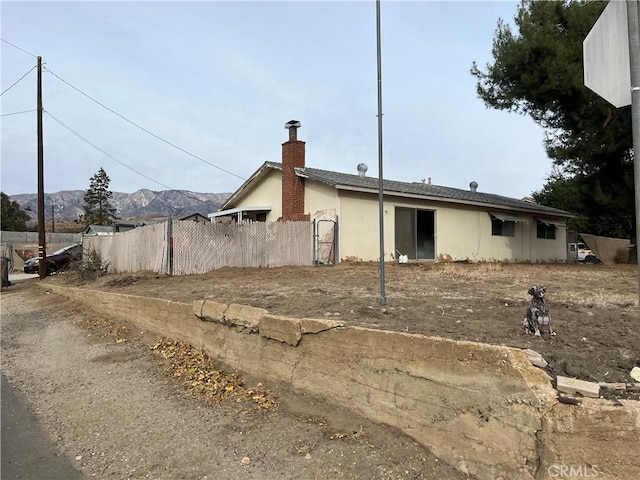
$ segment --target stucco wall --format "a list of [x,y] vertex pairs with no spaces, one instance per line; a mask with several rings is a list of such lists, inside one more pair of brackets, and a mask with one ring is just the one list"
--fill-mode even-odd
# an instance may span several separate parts
[[530,365],[522,351],[510,348],[353,327],[344,327],[338,322],[314,319],[296,319],[271,315],[264,309],[206,301],[189,304],[59,286],[46,286],[54,291],[87,303],[96,310],[137,323],[142,328],[192,344],[230,366],[273,381],[287,382],[300,391],[322,397],[374,420],[397,427],[430,449],[443,460],[480,479],[547,479],[555,465],[596,465],[599,479],[635,479],[640,468],[637,446],[640,441],[640,407],[637,402],[626,402],[621,406],[608,406],[597,400],[584,400],[584,408],[559,404],[544,373]]
[[264,206],[271,206],[271,211],[267,213],[266,221],[277,221],[282,215],[282,195],[281,170],[272,170],[239,201],[233,207]]
[[340,216],[340,203],[336,189],[327,185],[316,182],[311,182],[307,181],[305,185],[305,190],[306,194],[305,203],[306,212],[309,213],[312,219],[316,216],[316,212],[334,211],[336,215]]
[[[384,225],[385,261],[396,261],[398,255],[395,243],[395,207],[402,207],[435,211],[435,260],[439,256],[456,260],[487,261],[566,261],[566,228],[556,227],[556,240],[537,239],[536,220],[534,216],[514,212],[510,214],[524,216],[530,223],[516,223],[514,237],[491,235],[491,218],[488,213],[491,209],[444,202],[437,202],[386,195],[384,199]],[[377,261],[380,255],[379,242],[379,215],[377,195],[334,188],[324,184],[307,180],[305,184],[305,211],[313,220],[318,212],[335,212],[339,220],[339,233],[338,246],[341,260]],[[282,216],[281,171],[273,169],[234,206],[271,206],[272,211],[267,214],[267,221],[275,221]]]
[[[514,237],[492,236],[490,209],[417,199],[413,201],[408,199],[389,195],[384,197],[385,261],[397,259],[395,243],[395,207],[416,208],[435,212],[435,259],[439,256],[456,260],[487,261],[566,261],[566,228],[556,227],[556,240],[537,239],[536,220],[534,216],[511,212],[527,219],[528,223],[516,223]],[[340,258],[367,261],[374,261],[379,259],[378,201],[370,194],[340,190]]]

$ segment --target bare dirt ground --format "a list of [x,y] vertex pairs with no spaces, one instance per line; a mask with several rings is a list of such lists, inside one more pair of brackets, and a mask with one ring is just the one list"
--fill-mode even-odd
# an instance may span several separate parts
[[[224,268],[204,275],[168,276],[149,273],[107,275],[96,280],[82,280],[74,273],[55,276],[46,281],[185,302],[200,299],[209,299],[225,303],[238,303],[265,308],[272,313],[298,317],[329,318],[353,325],[532,349],[542,354],[549,364],[546,370],[551,376],[561,375],[597,382],[630,382],[629,372],[635,366],[640,366],[640,322],[638,312],[638,280],[636,267],[632,265],[538,264],[390,264],[385,267],[385,289],[387,305],[380,305],[380,278],[377,264],[357,263],[326,267],[255,268]],[[530,299],[527,290],[539,283],[546,286],[553,327],[558,336],[541,338],[525,334],[520,325]],[[625,398],[638,398],[638,393],[626,392]]]
[[[129,323],[96,314],[87,307],[45,292],[40,286],[52,283],[189,302],[198,298],[257,306],[287,316],[329,318],[353,325],[535,349],[550,363],[546,371],[593,381],[628,382],[630,369],[640,364],[637,275],[635,266],[571,265],[427,264],[395,264],[386,266],[386,305],[380,305],[380,282],[377,264],[344,264],[336,267],[251,269],[223,269],[204,275],[171,277],[149,273],[108,275],[94,280],[81,279],[77,272],[66,272],[41,281],[33,279],[14,285],[2,293],[2,370],[13,386],[22,392],[59,449],[89,478],[223,479],[338,479],[461,479],[468,478],[436,459],[426,450],[396,430],[374,424],[319,400],[297,395],[281,385],[264,385],[278,404],[274,409],[260,409],[230,399],[211,405],[185,395],[181,383],[163,373],[164,365],[149,347],[158,340]],[[528,288],[545,283],[556,337],[540,338],[525,335],[520,324],[529,301]],[[245,386],[254,386],[260,379],[244,378]]]
[[[274,408],[257,408],[255,403],[230,396],[219,403],[212,403],[186,395],[181,380],[165,375],[167,362],[157,356],[157,340],[128,322],[111,319],[64,297],[46,293],[33,278],[13,285],[1,294],[2,350],[2,371],[35,413],[51,441],[87,478],[108,479],[257,479],[442,479],[461,480],[467,477],[437,459],[425,449],[397,430],[378,425],[317,399],[297,395],[278,385],[255,385],[278,403]],[[253,380],[234,378],[234,385],[254,386]],[[70,280],[61,275],[43,282]],[[122,281],[112,277],[107,282]]]

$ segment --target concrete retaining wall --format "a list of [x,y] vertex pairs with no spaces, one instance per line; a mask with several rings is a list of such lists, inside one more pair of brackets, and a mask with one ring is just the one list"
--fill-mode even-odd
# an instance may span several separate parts
[[268,380],[290,383],[294,388],[344,406],[375,421],[397,427],[460,470],[480,479],[537,479],[559,477],[563,468],[601,478],[636,479],[640,470],[640,406],[634,401],[615,407],[609,402],[587,399],[579,406],[559,404],[544,372],[530,365],[523,352],[516,349],[416,335],[344,326],[338,322],[314,319],[295,319],[271,315],[264,309],[206,301],[190,304],[140,297],[49,285],[53,291],[87,303],[95,310],[134,322],[143,328],[193,345],[230,366]]

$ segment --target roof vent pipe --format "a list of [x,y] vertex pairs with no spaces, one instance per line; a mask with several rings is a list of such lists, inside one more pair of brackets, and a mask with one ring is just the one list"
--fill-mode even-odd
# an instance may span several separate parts
[[476,192],[478,187],[478,183],[475,181],[473,181],[469,183],[470,191],[475,193]]
[[362,163],[361,163],[357,165],[357,167],[358,175],[361,177],[365,177],[368,167],[366,164]]

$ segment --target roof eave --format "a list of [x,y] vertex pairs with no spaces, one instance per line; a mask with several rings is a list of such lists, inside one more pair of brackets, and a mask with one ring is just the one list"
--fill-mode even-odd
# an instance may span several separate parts
[[[421,199],[440,202],[445,202],[498,209],[510,211],[526,212],[533,214],[571,218],[576,216],[567,212],[549,212],[548,210],[532,208],[518,208],[511,206],[506,206],[488,202],[466,200],[427,195],[416,194],[387,190],[383,190],[383,195],[388,195],[409,198]],[[335,189],[367,193],[378,193],[378,189],[363,187],[357,187],[340,184],[335,184]]]

